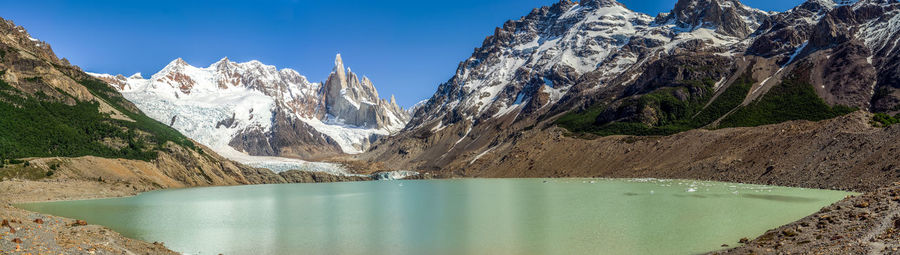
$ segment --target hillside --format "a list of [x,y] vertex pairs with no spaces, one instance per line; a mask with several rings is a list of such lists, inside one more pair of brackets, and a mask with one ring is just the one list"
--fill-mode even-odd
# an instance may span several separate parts
[[151,160],[170,143],[178,146],[197,149],[191,141],[176,131],[145,116],[108,85],[85,74],[76,67],[69,65],[65,59],[57,59],[48,44],[32,38],[20,27],[14,26],[11,22],[3,20],[0,29],[4,36],[0,40],[0,99],[0,109],[4,114],[0,122],[0,158],[11,159],[26,157],[42,157],[59,156],[70,157],[90,155],[145,160]]
[[0,147],[0,179],[104,180],[132,184],[137,191],[173,187],[317,181],[312,176],[328,176],[292,171],[277,174],[267,169],[254,168],[223,158],[207,147],[196,143],[174,129],[147,116],[108,84],[85,73],[65,59],[58,59],[48,43],[32,38],[25,29],[6,20],[0,20],[0,95]]
[[[898,52],[892,44],[900,34],[900,26],[896,26],[900,4],[893,1],[843,1],[811,0],[783,13],[763,12],[733,0],[680,0],[670,12],[651,17],[631,10],[614,0],[574,2],[566,1],[535,9],[522,18],[505,22],[467,59],[460,64],[454,77],[439,86],[434,95],[414,113],[409,125],[400,133],[383,141],[360,159],[398,164],[400,168],[434,171],[459,167],[487,155],[504,153],[498,149],[514,146],[520,138],[538,128],[543,132],[552,126],[563,127],[570,136],[593,137],[624,135],[647,136],[667,136],[690,130],[759,126],[797,120],[822,121],[860,110],[876,113],[884,120],[893,118],[900,110],[896,92]],[[550,175],[546,172],[534,172],[528,176]],[[581,157],[597,156],[589,153]]]

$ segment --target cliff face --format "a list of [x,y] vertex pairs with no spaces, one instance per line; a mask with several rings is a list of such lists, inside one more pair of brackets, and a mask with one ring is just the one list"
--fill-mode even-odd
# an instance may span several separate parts
[[325,111],[329,116],[339,123],[366,128],[383,128],[393,132],[401,129],[406,123],[408,116],[396,103],[392,95],[390,101],[380,98],[372,82],[365,76],[361,80],[349,68],[345,69],[341,56],[337,55],[334,69],[326,81],[323,88]]

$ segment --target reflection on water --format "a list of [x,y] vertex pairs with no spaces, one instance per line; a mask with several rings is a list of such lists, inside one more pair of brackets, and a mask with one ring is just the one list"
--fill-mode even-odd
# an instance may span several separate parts
[[653,180],[507,179],[470,180],[406,181],[218,187],[150,192],[130,198],[27,204],[18,206],[31,210],[82,219],[110,227],[127,236],[150,241],[162,241],[175,250],[190,253],[217,254],[626,254],[685,254],[716,250],[722,244],[736,245],[738,238],[758,235],[766,230],[805,216],[848,194],[843,192],[707,182]]
[[741,194],[741,196],[746,198],[761,199],[775,201],[788,202],[807,203],[820,201],[820,199],[808,197],[804,197],[784,195],[762,194]]

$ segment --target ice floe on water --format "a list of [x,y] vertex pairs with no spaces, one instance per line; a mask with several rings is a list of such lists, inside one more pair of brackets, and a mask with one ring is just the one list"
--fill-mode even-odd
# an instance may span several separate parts
[[[724,182],[695,180],[673,179],[641,178],[633,178],[629,179],[617,178],[561,178],[559,179],[541,179],[542,183],[571,183],[594,184],[603,185],[612,182],[619,182],[642,183],[651,184],[664,190],[675,189],[687,193],[717,193],[723,195],[740,195],[749,193],[774,192],[780,187],[762,185]],[[654,194],[658,190],[652,190],[648,189],[645,194]]]
[[398,171],[380,172],[372,175],[372,178],[376,180],[396,180],[405,179],[410,177],[419,175],[419,173],[417,172],[404,170],[400,170]]

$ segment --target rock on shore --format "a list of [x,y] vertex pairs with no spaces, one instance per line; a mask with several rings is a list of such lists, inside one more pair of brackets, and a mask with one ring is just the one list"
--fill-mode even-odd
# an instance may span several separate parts
[[744,245],[733,249],[714,252],[710,254],[900,254],[900,197],[900,183],[896,183],[890,186],[857,196],[847,198],[824,208],[814,214],[797,221],[769,231]]
[[78,220],[46,215],[30,212],[13,207],[4,203],[0,208],[0,218],[4,222],[8,222],[8,226],[0,227],[0,254],[179,254],[168,249],[161,243],[150,243],[127,238],[107,228],[96,225],[86,225],[78,224]]

